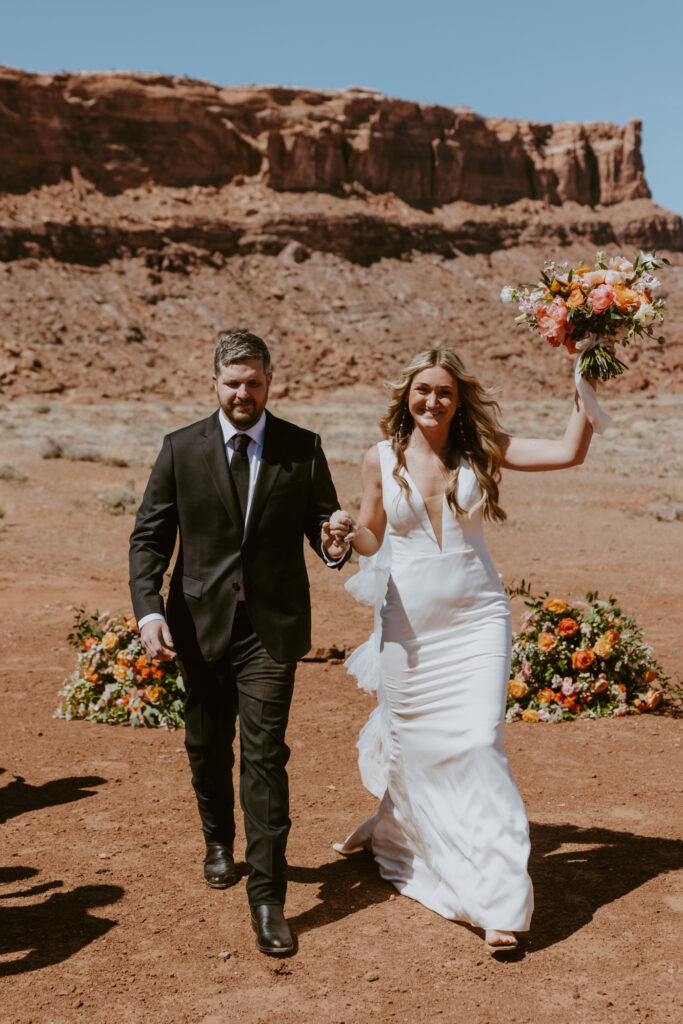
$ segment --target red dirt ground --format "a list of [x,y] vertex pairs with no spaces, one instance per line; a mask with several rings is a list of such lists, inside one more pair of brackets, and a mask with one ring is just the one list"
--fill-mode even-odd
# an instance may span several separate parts
[[[502,963],[485,956],[481,936],[399,896],[379,878],[369,855],[339,859],[330,847],[374,808],[357,775],[354,740],[372,705],[337,663],[304,663],[299,670],[290,730],[293,828],[289,848],[291,883],[287,911],[300,943],[297,955],[281,962],[264,957],[253,948],[243,881],[228,892],[210,891],[201,880],[202,842],[181,735],[52,719],[61,680],[73,669],[73,653],[64,643],[76,607],[128,610],[126,550],[131,517],[114,518],[97,508],[98,495],[134,475],[141,487],[147,470],[38,458],[30,447],[13,447],[12,461],[29,476],[25,483],[0,482],[7,527],[0,539],[2,594],[0,813],[5,827],[0,865],[1,1024],[201,1024],[363,1024],[367,1021],[544,1024],[663,1024],[680,1020],[680,929],[683,895],[673,872],[683,864],[683,844],[679,842],[681,722],[661,715],[547,726],[518,723],[507,728],[507,748],[532,824],[532,860],[537,906],[532,929],[518,953]],[[508,475],[502,488],[510,524],[489,531],[491,553],[506,580],[529,578],[536,588],[579,595],[598,584],[638,617],[668,673],[676,673],[683,580],[673,567],[680,561],[680,522],[659,521],[646,513],[657,485],[656,475],[604,474],[604,457],[565,474]],[[357,645],[370,629],[370,610],[354,605],[336,574],[313,565],[314,645]],[[333,465],[342,501],[359,494],[358,466]],[[244,854],[241,829],[235,852]]]

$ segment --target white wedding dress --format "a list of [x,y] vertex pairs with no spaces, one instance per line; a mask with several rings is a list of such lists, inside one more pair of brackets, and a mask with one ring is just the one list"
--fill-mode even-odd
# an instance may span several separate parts
[[470,515],[454,516],[444,497],[442,539],[440,548],[420,493],[403,469],[410,491],[409,501],[391,473],[396,462],[389,441],[379,443],[384,507],[388,518],[385,540],[378,555],[361,561],[361,570],[346,586],[358,599],[376,605],[375,630],[369,641],[353,652],[346,666],[364,689],[377,692],[378,705],[359,736],[359,764],[364,785],[380,799],[379,812],[334,849],[347,854],[364,845],[370,845],[381,874],[400,891],[445,917],[488,929],[519,931],[528,930],[533,906],[532,887],[526,868],[529,851],[528,825],[523,803],[513,780],[503,747],[503,722],[509,676],[511,641],[509,604],[483,539],[480,484],[464,459],[458,476],[458,502]]

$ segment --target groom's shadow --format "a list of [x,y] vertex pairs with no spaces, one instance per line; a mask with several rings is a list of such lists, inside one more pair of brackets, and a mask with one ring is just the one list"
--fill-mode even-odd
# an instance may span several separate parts
[[[683,866],[683,842],[665,838],[645,836],[602,828],[584,828],[573,825],[531,824],[531,855],[529,869],[534,885],[536,906],[531,929],[524,942],[524,949],[529,952],[540,950],[562,941],[591,921],[599,908],[614,902],[661,874],[676,870]],[[561,847],[568,844],[586,846],[590,849],[561,851]]]
[[375,862],[370,854],[364,852],[348,857],[341,857],[315,868],[299,866],[289,866],[288,877],[293,882],[307,884],[316,883],[320,885],[319,894],[320,902],[290,920],[291,927],[297,935],[334,923],[350,915],[387,900],[395,893],[395,888],[380,877]]

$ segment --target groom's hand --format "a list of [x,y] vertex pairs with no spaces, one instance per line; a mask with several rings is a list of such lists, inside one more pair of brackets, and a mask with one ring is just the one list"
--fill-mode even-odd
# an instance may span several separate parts
[[332,515],[329,521],[322,525],[322,543],[329,558],[337,559],[343,556],[348,550],[352,536],[359,526],[350,514],[342,510],[337,510]]
[[322,545],[328,557],[331,561],[335,561],[342,557],[347,551],[350,545],[350,541],[344,536],[339,536],[332,531],[330,523],[327,522],[322,525]]
[[162,660],[172,660],[175,656],[175,649],[171,633],[166,622],[160,619],[153,619],[143,625],[141,632],[141,642],[148,656]]

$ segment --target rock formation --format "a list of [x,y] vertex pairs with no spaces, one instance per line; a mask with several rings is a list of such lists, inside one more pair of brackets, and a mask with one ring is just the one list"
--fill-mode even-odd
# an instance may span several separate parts
[[272,189],[337,193],[346,184],[355,182],[373,193],[390,192],[410,203],[428,208],[458,201],[482,204],[505,204],[531,198],[556,205],[569,201],[591,206],[649,197],[640,150],[641,122],[633,121],[625,128],[603,123],[538,124],[480,117],[467,108],[449,108],[408,102],[361,90],[318,92],[270,87],[224,88],[185,79],[133,74],[32,75],[7,69],[0,73],[0,190],[22,191],[70,178],[73,168],[103,191],[113,193],[148,182],[170,186],[223,185],[240,176],[260,175]]
[[[468,109],[416,104],[361,90],[318,92],[270,87],[224,88],[186,79],[126,73],[41,75],[0,68],[0,392],[106,396],[193,395],[203,391],[209,350],[220,328],[248,324],[272,342],[290,395],[376,380],[378,356],[387,375],[409,353],[428,344],[456,343],[492,382],[504,380],[509,394],[565,387],[566,368],[556,354],[512,330],[510,312],[497,303],[500,285],[530,280],[546,256],[592,259],[595,248],[629,251],[637,247],[683,252],[682,218],[653,204],[643,173],[639,124],[541,124],[479,117]],[[666,349],[646,349],[638,367],[618,387],[647,387],[664,380],[671,386],[681,359],[683,336],[674,315]],[[668,280],[670,307],[683,315],[683,257],[675,254]]]

